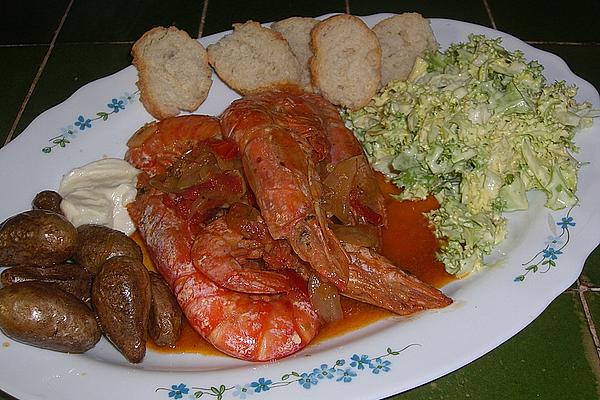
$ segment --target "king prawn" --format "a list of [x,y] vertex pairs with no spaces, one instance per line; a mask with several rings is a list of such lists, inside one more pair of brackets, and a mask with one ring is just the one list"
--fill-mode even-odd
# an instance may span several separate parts
[[259,92],[233,102],[219,118],[197,115],[170,118],[145,125],[129,140],[126,160],[143,171],[138,180],[138,196],[128,209],[156,267],[171,288],[191,326],[204,338],[222,352],[249,361],[275,360],[293,354],[306,346],[317,334],[321,325],[341,319],[340,295],[381,307],[400,315],[447,306],[453,301],[438,290],[408,274],[381,255],[381,231],[387,222],[384,200],[374,174],[353,134],[345,127],[336,108],[320,96],[289,87]]

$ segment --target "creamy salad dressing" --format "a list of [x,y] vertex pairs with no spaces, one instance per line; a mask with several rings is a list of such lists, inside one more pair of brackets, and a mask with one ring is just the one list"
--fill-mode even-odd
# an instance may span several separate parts
[[61,208],[67,219],[77,227],[84,224],[100,224],[121,231],[129,235],[135,231],[135,227],[127,212],[126,206],[135,199],[138,170],[122,159],[105,158],[72,170],[63,176],[58,191],[63,198]]

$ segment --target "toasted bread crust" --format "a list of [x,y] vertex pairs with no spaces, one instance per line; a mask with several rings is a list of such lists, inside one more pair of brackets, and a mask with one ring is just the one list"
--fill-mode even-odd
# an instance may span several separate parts
[[404,13],[387,18],[376,24],[373,29],[379,40],[382,48],[382,84],[385,85],[391,80],[406,79],[411,71],[417,57],[422,55],[425,51],[437,49],[438,46],[432,30],[428,20],[424,18],[418,13]]
[[270,28],[282,34],[289,44],[292,51],[299,63],[300,67],[300,81],[301,85],[305,90],[309,91],[313,90],[311,81],[309,63],[312,56],[312,50],[310,46],[310,34],[313,28],[317,25],[319,21],[313,18],[307,17],[292,17],[273,23]]
[[360,18],[346,14],[340,14],[322,21],[314,27],[311,33],[311,46],[313,53],[310,64],[312,82],[327,99],[334,104],[354,109],[365,106],[374,95],[379,87],[381,78],[381,49],[377,37]]
[[206,50],[199,42],[189,37],[187,33],[174,27],[157,27],[147,31],[132,47],[133,64],[138,69],[138,78],[137,85],[140,90],[140,100],[148,112],[158,120],[177,115],[180,111],[194,111],[202,104],[207,97],[212,83],[212,71],[209,66]]

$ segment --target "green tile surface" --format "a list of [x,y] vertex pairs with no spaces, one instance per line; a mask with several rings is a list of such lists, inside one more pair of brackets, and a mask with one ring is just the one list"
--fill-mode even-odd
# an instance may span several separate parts
[[400,395],[391,397],[387,400],[471,399],[502,400],[506,399],[583,400],[599,399],[598,357],[592,346],[592,341],[577,293],[566,293],[559,296],[540,317],[509,341],[477,360],[454,373]]
[[169,26],[173,25],[188,32],[193,37],[197,38],[203,5],[203,1],[173,0],[166,1],[160,0],[111,1],[100,2],[91,0],[78,0],[73,4],[58,39],[59,42],[135,41],[146,31],[156,26]]
[[[585,263],[582,275],[581,276],[581,280],[585,285],[596,288],[600,288],[600,245],[590,254]],[[596,318],[599,323],[600,321],[600,313],[598,313]]]
[[0,47],[0,77],[0,93],[3,93],[3,99],[0,103],[0,146],[3,145],[27,93],[42,61],[48,49],[47,45],[34,46]]
[[75,92],[79,88],[92,81],[116,72],[128,66],[131,61],[129,53],[131,44],[96,44],[92,46],[80,44],[58,44],[54,49],[42,76],[35,89],[15,132],[15,136],[24,130],[33,119],[47,109],[62,102]]
[[0,24],[1,28],[0,45],[5,44],[49,44],[69,3],[69,0],[28,0],[26,1],[0,1]]
[[574,2],[568,2],[556,0],[531,0],[527,1],[517,0],[487,0],[498,29],[512,34],[524,40],[574,42],[599,42],[600,34],[596,26],[597,22],[597,17],[600,13],[600,3],[596,0],[578,0]]
[[341,13],[346,11],[344,0],[333,0],[323,1],[313,0],[307,1],[249,0],[242,2],[234,0],[221,0],[208,2],[206,21],[203,32],[204,36],[231,29],[233,23],[244,22],[250,19],[263,23],[280,20],[292,16],[317,16],[329,13]]
[[[451,1],[441,0],[353,0],[295,1],[177,0],[173,1],[145,0],[102,2],[87,0],[24,0],[19,2],[0,2],[0,88],[4,99],[0,103],[0,139],[3,143],[65,11],[71,5],[52,53],[15,132],[15,137],[40,113],[63,101],[86,83],[111,74],[129,65],[131,43],[153,26],[176,25],[195,37],[202,27],[204,36],[232,28],[230,24],[251,19],[262,22],[278,20],[294,15],[311,16],[349,11],[357,16],[383,12],[420,12],[426,17],[450,18],[491,27],[493,20],[499,29],[512,34],[539,48],[556,54],[565,60],[574,73],[600,88],[600,32],[596,26],[600,5],[597,0],[552,1],[482,0]],[[561,295],[531,324],[513,338],[486,355],[457,371],[428,384],[389,398],[395,400],[480,400],[534,400],[587,400],[600,399],[600,363],[576,284]],[[587,258],[580,280],[587,288],[600,289],[600,247]],[[584,294],[596,332],[600,332],[600,291],[587,290]],[[3,394],[0,387],[0,400],[13,400],[11,396]],[[208,11],[202,24],[202,11]],[[0,374],[3,365],[0,358]]]
[[398,13],[409,12],[418,12],[428,18],[447,18],[470,22],[486,26],[491,26],[491,22],[486,11],[484,2],[480,0],[467,0],[459,2],[446,1],[442,0],[423,1],[415,0],[398,1],[380,0],[352,0],[350,3],[350,13],[357,15],[365,15],[386,12]]
[[14,397],[0,390],[0,399],[3,400],[19,400]]
[[[594,327],[597,333],[600,333],[600,292],[595,292],[589,291],[585,293],[585,297],[592,317],[594,322]],[[597,350],[600,352],[600,349]],[[600,369],[600,364],[599,367]]]

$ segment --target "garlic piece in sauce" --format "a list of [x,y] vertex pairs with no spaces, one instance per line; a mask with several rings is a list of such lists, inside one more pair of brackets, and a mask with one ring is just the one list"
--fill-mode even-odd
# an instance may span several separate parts
[[84,224],[100,224],[121,231],[128,235],[135,231],[135,227],[128,214],[126,206],[135,199],[138,170],[122,159],[105,158],[72,170],[63,176],[58,191],[62,195],[61,209],[68,220],[77,227]]

